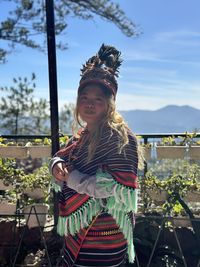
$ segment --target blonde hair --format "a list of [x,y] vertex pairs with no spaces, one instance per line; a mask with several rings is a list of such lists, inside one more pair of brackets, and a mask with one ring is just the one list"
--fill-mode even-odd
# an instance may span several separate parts
[[[127,124],[121,115],[121,114],[116,111],[116,108],[115,101],[112,94],[109,91],[109,90],[101,85],[100,87],[103,91],[108,105],[108,109],[107,112],[100,122],[98,123],[96,127],[92,132],[90,136],[90,140],[88,148],[88,162],[92,159],[95,153],[97,145],[99,144],[102,133],[103,130],[105,125],[109,125],[113,130],[117,132],[119,136],[119,140],[118,149],[119,153],[122,153],[123,149],[129,142],[128,134],[129,128]],[[75,109],[75,120],[74,125],[76,125],[75,129],[77,129],[77,125],[84,127],[83,123],[81,120],[78,110],[79,105],[79,101],[81,93],[77,96],[77,101]],[[141,155],[139,148],[139,142],[137,142],[138,152],[138,157],[140,162]],[[137,136],[136,139],[137,141]]]

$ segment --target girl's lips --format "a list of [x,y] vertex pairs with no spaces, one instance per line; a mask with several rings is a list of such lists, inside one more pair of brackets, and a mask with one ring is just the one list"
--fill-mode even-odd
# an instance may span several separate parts
[[90,115],[95,114],[95,112],[93,110],[89,109],[88,109],[84,111],[84,113]]

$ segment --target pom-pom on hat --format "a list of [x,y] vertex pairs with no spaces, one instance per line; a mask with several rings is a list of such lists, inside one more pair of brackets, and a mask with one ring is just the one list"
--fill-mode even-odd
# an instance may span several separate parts
[[122,59],[120,58],[121,52],[116,49],[115,47],[102,44],[97,54],[89,59],[85,64],[81,70],[81,79],[79,84],[78,93],[80,93],[83,88],[87,85],[93,83],[101,84],[109,90],[110,90],[113,95],[116,96],[118,86],[116,78],[118,77],[119,72],[119,68],[122,62]]

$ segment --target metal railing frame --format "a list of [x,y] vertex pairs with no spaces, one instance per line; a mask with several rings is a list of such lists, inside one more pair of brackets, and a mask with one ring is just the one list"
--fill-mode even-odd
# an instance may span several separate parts
[[[184,257],[180,242],[176,233],[176,230],[173,224],[173,217],[157,217],[157,219],[161,219],[162,221],[157,235],[156,240],[153,246],[153,248],[146,267],[150,267],[151,262],[153,258],[159,238],[164,227],[165,222],[170,221],[172,222],[173,230],[174,230],[174,234],[178,247],[179,251],[181,255],[184,266],[185,267],[189,267],[187,264],[185,257]],[[144,141],[144,145],[148,144],[150,139],[152,140],[172,136],[176,138],[181,137],[186,137],[187,134],[185,133],[150,133],[148,134],[137,134],[137,136],[140,136]],[[1,137],[11,140],[30,140],[39,138],[40,139],[48,138],[51,139],[51,135],[1,135]],[[136,254],[136,263],[138,267],[140,267],[140,263]],[[155,219],[155,216],[148,216],[148,219]],[[195,138],[200,138],[200,133],[197,133]],[[148,171],[147,170],[147,163],[145,163],[145,168],[144,172]],[[200,267],[200,259],[196,266],[196,267]],[[200,219],[192,219],[199,222],[200,222]],[[47,250],[48,260],[49,261],[50,261],[49,256]],[[187,219],[191,221],[190,217]],[[67,135],[70,136],[72,135]]]

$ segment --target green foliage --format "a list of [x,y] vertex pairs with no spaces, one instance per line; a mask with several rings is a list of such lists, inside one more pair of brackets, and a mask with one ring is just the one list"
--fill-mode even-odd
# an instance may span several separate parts
[[34,79],[35,81],[35,76],[36,75],[32,74],[31,82],[27,82],[27,78],[22,79],[20,76],[18,79],[13,79],[14,86],[9,87],[1,87],[0,90],[4,92],[6,95],[6,97],[2,96],[0,106],[1,112],[1,116],[3,120],[1,127],[5,129],[10,129],[11,134],[17,134],[21,131],[20,126],[21,122],[26,129],[28,126],[28,121],[27,114],[30,109],[31,109],[33,93],[35,86]]
[[[7,54],[14,49],[17,44],[25,45],[25,46],[38,49],[42,51],[46,50],[46,25],[45,2],[41,0],[35,1],[29,0],[23,1],[19,0],[15,0],[11,7],[12,9],[6,19],[1,22],[0,31],[0,38],[8,43],[7,48],[1,48],[0,53],[0,61],[5,62]],[[61,49],[67,49],[67,43],[63,41],[62,37],[66,32],[68,26],[67,19],[69,17],[77,17],[84,20],[94,19],[96,15],[114,24],[127,36],[137,36],[139,32],[138,27],[129,19],[125,15],[124,11],[116,4],[109,0],[91,0],[85,1],[62,0],[58,1],[54,1],[55,25],[55,33],[57,36],[57,47]],[[43,38],[38,38],[38,35],[42,35]],[[8,4],[11,1],[7,0]]]
[[[34,96],[35,82],[36,77],[33,72],[30,82],[27,78],[14,78],[13,81],[14,85],[9,87],[0,87],[0,91],[4,92],[4,96],[0,100],[1,117],[0,124],[2,131],[8,134],[32,134],[30,135],[39,134],[49,134],[50,130],[49,124],[50,118],[49,102],[45,99],[40,98],[39,100],[35,100]],[[60,115],[59,117],[60,131],[66,134],[70,133],[72,130],[72,126],[74,110],[74,105],[70,103],[71,104],[65,104],[61,109]]]
[[[198,190],[198,185],[196,177],[190,178],[190,176],[186,177],[182,176],[179,174],[175,174],[173,175],[164,181],[165,185],[165,189],[167,190],[168,194],[178,193],[179,195],[183,197],[188,191],[189,190]],[[194,176],[193,173],[192,176]]]
[[71,103],[67,104],[64,104],[61,109],[59,116],[59,128],[61,133],[67,134],[71,133],[72,129],[72,125],[74,120],[74,113],[75,105]]
[[[146,211],[150,209],[150,210],[154,209],[158,211],[162,211],[165,214],[174,215],[183,214],[184,212],[182,205],[178,202],[177,195],[182,199],[190,192],[196,192],[194,191],[200,192],[200,166],[196,164],[190,164],[184,161],[182,165],[179,164],[179,168],[173,170],[172,174],[166,177],[163,180],[159,179],[157,175],[151,170],[148,171],[144,178],[141,178],[140,183],[141,181],[141,195],[143,204]],[[166,197],[164,201],[160,200],[158,193],[160,192],[166,192]],[[151,195],[149,194],[149,190],[157,192],[156,199],[152,199]],[[153,205],[156,203],[156,206]]]
[[35,126],[31,128],[32,134],[38,134],[38,128],[40,131],[40,135],[41,133],[45,134],[50,132],[49,122],[50,120],[50,115],[49,102],[45,99],[39,98],[41,99],[37,100],[33,99],[30,111],[31,124]]
[[[32,140],[27,142],[26,140],[14,141],[10,141],[6,138],[0,137],[0,147],[13,146],[27,146],[25,147],[34,146],[50,146],[51,144],[51,139],[47,138],[48,137],[42,138],[36,138]],[[68,135],[62,135],[64,136],[60,136],[59,139],[60,147],[62,147],[66,146],[70,138]]]
[[1,137],[0,138],[0,147],[11,146],[18,146],[21,144],[18,142],[14,141],[10,140],[12,141],[8,141],[8,139]]
[[197,132],[193,132],[193,133],[186,132],[184,137],[179,137],[182,139],[181,144],[184,145],[190,145],[188,146],[193,145],[200,145],[200,140],[198,139],[197,138]]
[[18,182],[20,183],[20,187],[23,188],[33,189],[37,188],[41,188],[47,191],[51,181],[51,176],[47,165],[44,165],[39,168],[35,170],[31,173],[25,174],[22,176],[20,178]]
[[159,143],[158,141],[158,145],[167,146],[182,146],[189,145],[187,146],[194,145],[200,145],[200,141],[197,136],[197,132],[190,133],[186,131],[185,134],[185,136],[180,136],[176,137],[172,136],[167,137],[163,137]]
[[2,179],[5,185],[7,185],[12,184],[12,185],[16,184],[16,181],[21,179],[21,178],[24,174],[23,170],[18,168],[17,167],[16,161],[13,159],[9,159],[3,160],[5,159],[0,158],[0,179]]
[[144,180],[142,180],[143,186],[144,184],[146,188],[148,188],[152,189],[153,187],[161,189],[163,188],[163,181],[159,180],[157,176],[155,175],[150,171],[146,173]]
[[66,135],[62,136],[59,138],[60,147],[62,148],[66,146],[69,140],[69,137]]
[[51,145],[51,139],[50,139],[46,137],[44,139],[38,138],[32,139],[34,140],[27,142],[29,143],[24,144],[27,146],[39,146],[43,145],[41,146],[46,145]]
[[161,145],[168,146],[177,145],[176,142],[175,138],[172,136],[168,137],[166,137],[162,138],[161,142],[158,144]]
[[39,101],[34,100],[34,90],[36,86],[35,81],[36,77],[33,72],[30,82],[26,77],[24,78],[19,77],[13,79],[14,85],[9,87],[0,87],[0,91],[3,91],[5,95],[1,99],[0,105],[1,113],[1,120],[0,124],[2,131],[9,132],[9,134],[29,134],[31,131],[31,134],[38,134],[38,129],[40,129],[40,133],[45,133],[49,132],[49,128],[45,124],[50,117],[49,110],[49,105],[46,99],[39,99]]
[[6,193],[0,196],[16,203],[16,199],[20,197],[21,202],[25,204],[29,204],[31,203],[38,202],[38,200],[32,199],[30,196],[25,195],[26,190],[34,191],[34,189],[41,188],[43,193],[42,197],[39,201],[45,202],[49,202],[50,193],[50,189],[51,181],[52,177],[49,172],[48,165],[44,164],[40,167],[29,173],[25,172],[24,168],[19,168],[15,159],[5,159],[7,160],[0,159],[0,180],[1,178],[6,186],[13,184],[13,189],[8,189]]
[[166,202],[164,203],[163,208],[164,212],[168,214],[176,215],[182,213],[183,213],[183,208],[182,206],[177,199],[177,195],[183,198],[186,196],[189,191],[196,191],[200,190],[200,183],[198,183],[197,178],[195,175],[196,174],[192,172],[187,176],[183,176],[179,174],[175,174],[170,177],[164,181],[164,190],[166,190],[168,194],[168,198]]
[[26,173],[23,168],[19,168],[15,159],[9,159],[3,160],[5,159],[0,159],[0,178],[4,180],[5,185],[13,184],[14,185],[18,184],[20,186],[20,190],[24,188],[28,188],[30,189],[37,188],[41,188],[45,189],[49,186],[51,179],[51,177],[47,164],[45,164],[40,167],[36,169],[31,173]]

